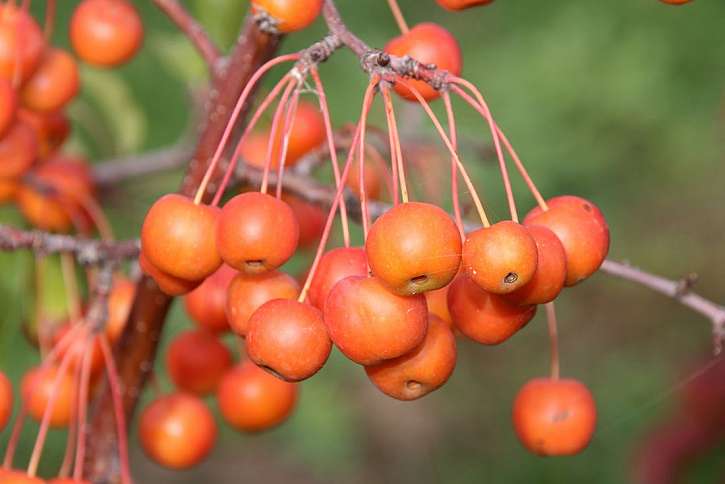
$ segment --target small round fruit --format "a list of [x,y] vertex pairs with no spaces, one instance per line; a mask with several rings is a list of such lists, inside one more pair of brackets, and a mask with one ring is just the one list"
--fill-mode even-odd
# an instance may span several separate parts
[[75,387],[72,377],[66,372],[60,374],[56,367],[50,366],[46,367],[38,366],[27,372],[23,378],[21,385],[21,394],[29,415],[37,421],[41,421],[57,382],[57,394],[50,416],[50,427],[66,427],[70,421],[75,400]]
[[232,364],[232,357],[230,352],[224,344],[213,334],[203,329],[196,329],[183,332],[175,337],[169,347],[166,357],[166,365],[170,377],[178,389],[187,392],[200,396],[204,396],[216,391],[219,382],[223,375]]
[[609,229],[602,213],[594,204],[585,199],[574,196],[558,196],[547,201],[549,210],[543,211],[538,207],[529,212],[524,221],[525,226],[542,225],[553,231],[560,240],[566,253],[567,261],[567,273],[566,286],[572,286],[584,280],[597,271],[608,254],[610,239]]
[[58,111],[49,113],[40,113],[21,108],[18,111],[18,118],[32,127],[35,133],[38,149],[38,158],[42,160],[47,158],[55,153],[67,139],[71,131],[71,127],[69,119],[62,111]]
[[566,255],[563,246],[557,236],[545,226],[528,226],[529,233],[537,244],[537,269],[532,279],[525,285],[517,290],[506,295],[508,300],[519,305],[528,305],[543,304],[553,301],[563,289],[567,274]]
[[194,203],[190,198],[177,194],[167,194],[158,199],[152,206],[146,215],[141,232],[141,244],[142,250],[148,261],[158,269],[172,276],[190,281],[200,281],[215,272],[222,263],[216,241],[215,232],[221,213],[218,208]]
[[292,257],[297,247],[299,238],[299,225],[291,208],[284,202],[272,196],[258,192],[248,192],[236,196],[227,202],[221,212],[216,232],[216,242],[220,255],[226,263],[242,272],[256,274],[278,268]]
[[0,372],[0,433],[5,428],[12,414],[13,404],[13,389],[11,383],[4,373]]
[[473,7],[487,5],[493,2],[493,0],[437,0],[438,4],[442,6],[443,8],[454,11],[458,11]]
[[319,371],[328,359],[332,346],[321,311],[311,305],[288,299],[276,299],[266,303],[256,310],[249,320],[246,338],[246,349],[250,359],[260,367],[287,381],[299,381],[309,378]]
[[352,276],[341,281],[333,287],[328,297],[324,310],[324,317],[330,337],[341,352],[354,362],[364,365],[371,365],[409,353],[423,342],[427,328],[428,313],[424,295],[402,296],[392,293],[376,277]]
[[683,5],[687,3],[689,3],[693,0],[659,0],[662,2],[671,5]]
[[72,46],[80,58],[91,64],[102,67],[113,67],[125,63],[133,57],[141,46],[144,34],[141,18],[132,4],[125,0],[82,0],[78,5],[73,13],[70,24],[70,38]]
[[0,139],[0,177],[5,178],[18,178],[27,172],[35,161],[38,153],[37,146],[37,140],[33,129],[26,123],[20,120],[12,124],[8,129],[4,136]]
[[522,328],[533,318],[536,312],[536,306],[519,306],[508,301],[505,297],[486,292],[466,275],[462,274],[457,277],[449,287],[448,304],[453,323],[458,330],[469,338],[479,343],[489,345],[496,345],[505,341]]
[[122,276],[116,276],[108,298],[108,319],[106,323],[106,334],[109,340],[112,344],[118,341],[124,329],[133,304],[136,292],[136,284],[131,280]]
[[318,206],[314,204],[307,202],[296,196],[284,194],[283,199],[290,207],[294,213],[299,225],[299,238],[298,245],[302,248],[315,247],[319,241],[326,225],[327,213]]
[[139,439],[146,454],[156,462],[165,467],[178,470],[189,468],[201,462],[213,448],[217,433],[217,427],[212,414],[201,399],[195,396],[183,393],[175,393],[157,399],[147,406],[141,414],[139,422]]
[[218,270],[206,279],[199,286],[184,297],[185,308],[189,317],[201,327],[213,332],[227,332],[230,328],[227,320],[226,311],[228,289],[233,279],[238,273],[227,265],[222,264]]
[[86,480],[78,480],[71,478],[56,478],[48,482],[48,484],[91,484],[91,482]]
[[47,50],[39,66],[30,78],[23,86],[20,95],[23,106],[34,111],[45,112],[55,111],[63,107],[77,94],[79,87],[79,75],[76,62],[68,52],[57,48],[52,48]]
[[450,326],[452,326],[452,320],[449,308],[448,307],[448,294],[450,285],[436,290],[426,292],[425,294],[428,311],[445,322]]
[[248,329],[248,322],[253,313],[260,307],[269,301],[276,299],[297,299],[300,289],[298,282],[292,277],[286,273],[275,270],[256,275],[238,274],[229,285],[227,297],[226,313],[230,325],[235,334],[242,337],[246,336]]
[[16,91],[9,80],[4,78],[0,77],[0,137],[4,136],[9,127],[12,125],[15,119],[18,105],[18,99]]
[[311,24],[319,15],[322,9],[323,4],[323,0],[251,0],[252,10],[255,15],[266,14],[272,21],[276,30],[281,33],[291,33],[305,28]]
[[0,469],[0,483],[5,484],[45,484],[45,481],[42,479],[34,477],[30,477],[25,471],[18,471],[7,469]]
[[186,294],[198,287],[202,280],[190,281],[176,277],[162,271],[149,262],[143,252],[139,254],[139,265],[142,271],[148,276],[152,278],[162,292],[170,296],[177,296]]
[[592,439],[596,424],[596,407],[591,392],[579,381],[568,379],[558,380],[539,378],[527,382],[517,394],[513,408],[513,421],[516,434],[523,445],[534,454],[545,456],[563,456],[577,454],[586,448]]
[[[379,199],[386,175],[384,168],[371,160],[365,160],[363,177],[364,181],[366,199],[371,200]],[[355,196],[361,198],[361,188],[359,166],[359,159],[357,158],[351,163],[348,174],[346,185]]]
[[339,282],[344,279],[351,276],[368,276],[367,260],[365,250],[359,247],[352,247],[348,248],[342,247],[333,249],[325,253],[320,260],[316,271],[312,279],[308,293],[309,300],[311,304],[321,310],[324,310],[324,306],[328,296],[333,287]]
[[486,228],[481,228],[468,235],[463,247],[462,265],[467,274],[483,289],[494,294],[506,294],[514,291],[526,285],[534,276],[537,266],[537,245],[527,228],[520,224],[510,221],[503,221]]
[[38,24],[28,12],[26,8],[18,7],[13,3],[5,2],[0,8],[0,77],[13,81],[17,78],[21,83],[28,79],[36,68],[41,59],[45,46],[45,40],[42,32]]
[[298,396],[298,388],[296,384],[287,382],[275,377],[258,367],[250,361],[246,361],[229,370],[223,378],[220,384],[217,396],[220,410],[223,417],[231,426],[241,431],[252,432],[267,430],[280,424],[289,417],[295,406]]
[[0,204],[6,203],[14,201],[18,190],[19,184],[16,180],[10,179],[0,178]]
[[[326,141],[326,133],[323,117],[317,105],[306,102],[299,102],[289,137],[287,151],[287,155],[285,159],[285,166],[292,166],[304,156],[311,151],[321,146]],[[281,150],[283,138],[282,130],[280,128],[277,143]]]
[[410,295],[440,288],[448,284],[458,272],[461,261],[461,237],[456,225],[448,214],[437,206],[425,203],[410,202],[397,205],[377,219],[370,229],[365,248],[372,273],[395,292],[402,295]]
[[456,362],[456,347],[455,338],[449,325],[437,317],[430,314],[426,338],[420,346],[411,352],[395,359],[384,361],[376,365],[366,367],[366,372],[371,381],[384,393],[399,400],[412,400],[420,398],[441,387],[446,382],[453,372]]
[[[409,56],[424,64],[435,64],[439,69],[448,71],[452,74],[457,76],[461,74],[463,60],[460,47],[456,39],[449,31],[434,23],[422,23],[413,27],[410,31],[395,38],[388,42],[384,49],[387,53],[398,56]],[[432,87],[423,81],[415,80],[408,80],[421,94],[428,102],[439,97],[440,93]],[[404,98],[413,101],[417,99],[404,85],[396,84],[395,89],[398,94]]]
[[90,350],[90,370],[92,375],[97,375],[104,369],[104,360],[99,338],[90,336],[88,331],[84,329],[76,329],[72,335],[67,338],[68,333],[74,330],[73,324],[65,324],[57,330],[53,336],[53,342],[56,346],[64,339],[64,347],[59,350],[59,358],[69,354],[70,361],[68,366],[70,375],[75,375],[74,370],[82,366],[84,357]]

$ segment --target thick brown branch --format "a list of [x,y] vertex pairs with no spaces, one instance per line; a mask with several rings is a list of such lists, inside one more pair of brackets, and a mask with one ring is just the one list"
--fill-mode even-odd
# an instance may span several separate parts
[[177,0],[154,0],[155,5],[166,14],[189,39],[195,47],[207,64],[214,75],[219,67],[220,54],[218,48],[212,41],[204,29],[182,5]]

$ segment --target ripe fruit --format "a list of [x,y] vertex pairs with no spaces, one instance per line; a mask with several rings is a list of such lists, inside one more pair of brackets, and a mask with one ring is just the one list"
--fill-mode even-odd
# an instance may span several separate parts
[[367,276],[368,272],[367,261],[365,252],[363,248],[356,247],[348,248],[341,247],[333,249],[323,254],[311,283],[308,293],[308,297],[311,304],[321,310],[324,310],[324,306],[330,291],[340,281],[351,276]]
[[250,359],[259,366],[287,381],[301,381],[314,375],[327,362],[332,346],[321,311],[311,305],[288,299],[276,299],[266,303],[256,310],[249,320],[246,338],[246,349]]
[[275,270],[256,275],[238,274],[229,285],[227,297],[226,312],[230,326],[237,335],[244,337],[247,333],[249,319],[256,310],[264,304],[274,299],[295,299],[299,294],[299,285],[294,278],[285,273]]
[[140,16],[132,4],[125,0],[83,0],[78,4],[71,18],[69,35],[73,47],[79,57],[88,63],[103,67],[113,67],[124,63],[131,59],[141,46],[143,39],[143,27]]
[[200,396],[204,396],[215,391],[221,378],[225,372],[232,364],[232,357],[230,352],[224,344],[214,335],[203,329],[186,331],[176,336],[171,343],[167,352],[166,363],[170,378],[179,389]]
[[222,211],[216,231],[216,242],[220,255],[226,263],[242,272],[256,274],[275,269],[285,263],[294,253],[297,247],[299,236],[299,225],[291,208],[284,202],[272,196],[258,192],[248,192],[236,196],[227,202]]
[[461,260],[461,241],[460,234],[454,222],[447,213],[435,205],[424,203],[411,202],[397,205],[377,219],[370,229],[365,248],[372,273],[395,292],[402,295],[410,295],[440,288],[448,284],[458,272]]
[[[446,70],[456,76],[461,74],[462,66],[462,56],[459,44],[453,35],[442,27],[433,23],[421,23],[412,28],[409,32],[393,39],[385,46],[385,51],[396,56],[409,56],[425,64],[435,64],[439,69]],[[429,101],[439,97],[439,92],[423,81],[415,80],[408,81],[418,90],[425,99]],[[395,91],[404,98],[412,101],[417,100],[405,86],[395,84]]]
[[529,212],[524,221],[524,225],[542,225],[553,231],[560,240],[566,252],[567,264],[567,273],[566,286],[572,286],[587,278],[598,270],[608,253],[610,240],[609,229],[602,213],[594,204],[582,198],[574,196],[559,196],[547,201],[549,211],[543,211],[538,207]]
[[143,252],[139,256],[139,265],[142,271],[154,280],[159,287],[161,291],[170,296],[176,296],[185,294],[198,287],[201,281],[190,281],[173,276],[162,271],[149,262]]
[[136,284],[126,277],[118,276],[114,280],[108,299],[108,319],[106,323],[106,334],[112,344],[119,340],[125,326],[132,307],[136,292]]
[[526,285],[533,277],[537,267],[537,245],[525,226],[511,221],[503,221],[486,228],[482,228],[469,234],[464,244],[462,265],[467,275],[483,289],[494,294],[506,294],[514,291]]
[[506,296],[508,300],[519,305],[527,305],[542,304],[553,301],[559,294],[563,288],[567,273],[566,256],[563,246],[557,236],[545,226],[528,226],[529,233],[537,244],[537,268],[531,280],[524,286]]
[[587,447],[594,433],[596,422],[596,412],[595,403],[589,390],[580,382],[570,379],[558,380],[539,378],[527,382],[517,394],[513,408],[513,423],[518,438],[529,451],[542,456],[559,456],[576,454]]
[[692,1],[693,0],[660,0],[664,3],[672,5],[683,5]]
[[177,194],[167,194],[158,199],[149,210],[145,218],[141,233],[141,242],[142,250],[148,261],[158,269],[172,276],[190,281],[200,281],[215,272],[222,263],[217,246],[215,232],[221,212],[218,208],[194,203],[190,198]]
[[0,432],[4,429],[12,414],[13,404],[13,389],[11,383],[4,373],[0,372]]
[[76,62],[69,53],[60,49],[52,48],[47,50],[40,64],[28,81],[23,86],[20,94],[23,105],[29,109],[42,112],[56,111],[66,104],[77,94],[79,87],[79,76]]
[[458,11],[477,6],[487,5],[493,2],[493,0],[437,0],[438,4],[445,8],[449,10]]
[[426,333],[428,313],[424,296],[400,296],[390,292],[376,277],[352,276],[341,281],[331,290],[324,308],[324,317],[330,337],[335,344],[348,358],[362,365],[371,365],[403,355],[413,350],[423,342]]
[[18,103],[17,94],[10,81],[0,77],[0,137],[4,136],[5,132],[12,124],[15,119]]
[[317,17],[320,13],[323,5],[323,0],[253,0],[251,3],[252,7],[252,11],[256,16],[264,13],[270,17],[277,31],[281,33],[289,33],[300,30],[310,25]]
[[21,385],[21,394],[29,415],[38,422],[42,420],[44,412],[48,404],[58,376],[57,395],[51,414],[50,423],[51,427],[64,427],[69,424],[75,400],[75,387],[72,377],[66,372],[59,374],[58,369],[52,366],[44,367],[38,366],[27,372],[23,378]]
[[[365,193],[367,199],[379,199],[386,174],[383,167],[376,163],[370,160],[365,160],[363,177],[365,184]],[[355,196],[361,198],[361,188],[359,166],[359,159],[357,158],[351,163],[348,175],[346,185]]]
[[[66,345],[59,353],[60,358],[70,353],[69,374],[75,375],[74,370],[80,368],[85,354],[91,351],[90,362],[90,370],[92,375],[96,375],[102,371],[104,367],[104,360],[102,351],[98,337],[90,338],[88,332],[83,329],[78,330],[68,339]],[[53,343],[57,345],[74,327],[70,324],[65,324],[59,328],[53,336]]]
[[53,154],[65,141],[70,133],[71,127],[70,122],[67,117],[62,111],[58,111],[49,113],[39,113],[25,109],[20,108],[18,111],[18,118],[27,123],[33,128],[36,137],[38,149],[38,158],[44,159]]
[[0,469],[0,484],[43,484],[46,482],[39,478],[31,477],[24,471],[16,471],[8,469]]
[[454,325],[466,336],[475,341],[483,344],[494,345],[502,343],[526,325],[534,317],[536,310],[536,306],[518,306],[508,301],[505,297],[489,293],[485,291],[466,275],[460,274],[449,287],[448,304]]
[[294,213],[299,225],[299,238],[298,245],[303,248],[315,246],[322,236],[327,216],[326,212],[316,205],[305,201],[295,196],[284,194],[283,199],[290,207]]
[[298,388],[296,384],[287,382],[273,376],[248,360],[228,370],[220,383],[217,396],[221,413],[224,418],[230,425],[239,430],[250,432],[266,430],[278,425],[288,418],[295,406],[298,395]]
[[22,83],[33,73],[39,62],[45,48],[45,42],[43,34],[39,26],[25,8],[18,7],[13,3],[5,3],[0,6],[0,76],[13,82],[16,78]]
[[226,314],[227,294],[229,286],[237,272],[223,263],[217,271],[210,276],[199,286],[184,297],[184,304],[189,317],[201,327],[213,332],[224,332],[230,330]]
[[18,178],[27,172],[35,161],[38,153],[36,136],[31,126],[22,121],[17,121],[10,126],[5,134],[0,140],[0,178]]
[[13,201],[16,195],[18,187],[18,182],[14,180],[10,179],[6,179],[0,178],[0,204],[7,202]]
[[49,480],[49,484],[91,484],[90,481],[84,480],[77,480],[70,478],[57,478],[50,481]]
[[448,294],[450,285],[442,288],[424,293],[428,309],[429,312],[439,318],[450,326],[452,326],[452,320],[449,308],[448,307]]
[[146,454],[160,465],[173,469],[186,469],[197,464],[205,458],[215,444],[217,429],[213,416],[202,400],[192,395],[181,393],[176,393],[159,398],[147,406],[141,414],[139,422],[139,439]]
[[454,370],[456,362],[456,347],[455,338],[448,324],[431,314],[429,318],[427,333],[424,342],[417,348],[411,352],[395,359],[387,360],[375,365],[366,367],[366,372],[371,381],[384,393],[399,400],[412,400],[420,398],[442,386],[448,379]]
[[[90,230],[91,223],[84,208],[85,202],[94,196],[94,186],[90,169],[83,159],[73,157],[59,156],[40,165],[30,172],[34,180],[41,184],[39,188],[30,183],[21,184],[17,196],[20,209],[27,220],[36,227],[45,230],[63,232],[67,231],[76,226],[81,230]],[[52,189],[51,193],[45,187]]]

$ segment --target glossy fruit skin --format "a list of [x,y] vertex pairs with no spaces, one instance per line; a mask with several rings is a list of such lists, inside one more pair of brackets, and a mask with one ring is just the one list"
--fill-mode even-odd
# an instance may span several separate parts
[[153,279],[159,287],[161,291],[170,296],[177,296],[186,294],[198,287],[202,280],[190,281],[176,277],[162,271],[148,261],[143,252],[139,255],[139,265],[141,269],[145,274]]
[[[435,64],[439,69],[448,71],[457,76],[461,74],[463,61],[460,47],[454,36],[444,28],[434,23],[422,23],[415,26],[407,33],[392,39],[384,48],[385,52],[398,56],[404,56],[408,55],[425,64]],[[413,80],[408,80],[420,93],[428,101],[438,98],[440,93],[423,81]],[[404,98],[413,101],[417,100],[408,89],[400,84],[395,84],[395,91]]]
[[45,481],[39,478],[30,477],[25,471],[18,471],[6,469],[0,469],[0,484],[45,484]]
[[11,84],[10,80],[0,77],[0,137],[4,136],[9,127],[12,125],[15,119],[18,105],[18,97],[16,91]]
[[[53,390],[56,377],[59,370],[51,365],[44,368],[39,366],[32,369],[26,373],[22,380],[21,387],[21,393],[29,415],[38,422],[42,420],[44,412]],[[50,426],[55,428],[64,427],[69,424],[75,400],[75,386],[69,372],[60,375],[58,386],[58,392],[50,419]]]
[[202,400],[192,395],[184,393],[174,393],[157,399],[147,406],[141,414],[139,421],[139,439],[146,454],[156,462],[165,467],[178,470],[190,468],[203,460],[213,448],[217,434],[217,427],[212,414]]
[[131,59],[142,45],[144,33],[141,18],[132,4],[125,0],[83,0],[78,5],[72,15],[69,32],[71,43],[78,56],[86,62],[101,67],[112,67],[120,65]]
[[545,456],[561,456],[577,454],[587,447],[594,433],[597,417],[595,402],[590,391],[579,381],[568,379],[555,380],[539,378],[531,380],[524,385],[516,396],[513,407],[513,421],[516,434],[523,445],[534,454]]
[[284,202],[262,192],[247,192],[236,196],[227,202],[221,212],[216,233],[217,246],[222,259],[229,265],[242,272],[250,274],[257,274],[278,268],[292,257],[297,247],[299,238],[299,225],[291,208]]
[[450,10],[454,11],[458,11],[478,6],[481,6],[491,4],[494,0],[437,0],[438,4],[444,8]]
[[13,390],[11,382],[4,373],[0,372],[0,433],[5,428],[12,414],[13,404]]
[[352,276],[341,281],[333,287],[328,297],[324,310],[324,318],[331,339],[341,352],[354,362],[367,366],[401,356],[413,350],[423,342],[427,328],[428,313],[424,295],[400,296],[391,292],[376,277]]
[[225,420],[235,429],[247,432],[256,432],[266,430],[278,425],[287,419],[294,409],[298,396],[298,388],[296,384],[284,381],[259,368],[250,361],[246,361],[230,369],[221,381],[217,395],[221,413]]
[[17,121],[9,127],[4,135],[0,140],[0,178],[12,179],[20,177],[28,171],[36,160],[38,153],[36,136],[31,126],[22,121]]
[[410,202],[397,205],[378,218],[371,227],[365,245],[367,257],[372,273],[395,292],[401,295],[410,295],[440,288],[448,284],[456,275],[460,267],[462,246],[460,234],[455,224],[448,214],[437,206],[425,203]]
[[322,368],[330,355],[332,343],[328,335],[322,312],[311,305],[288,299],[276,299],[266,303],[256,310],[249,320],[246,338],[246,347],[249,358],[260,367],[287,381],[295,382],[309,378]]
[[228,289],[237,272],[229,266],[222,264],[217,271],[207,278],[199,286],[184,297],[184,305],[189,317],[201,327],[210,331],[219,333],[229,331],[230,327],[227,320],[226,311]]
[[20,210],[26,219],[37,228],[50,231],[66,232],[77,226],[80,231],[88,231],[91,227],[91,223],[83,206],[86,200],[92,199],[96,193],[90,169],[83,159],[71,157],[58,156],[36,167],[31,173],[36,180],[44,185],[54,189],[54,193],[47,193],[27,184],[21,184],[17,196]]
[[449,325],[437,317],[431,314],[429,318],[427,333],[424,342],[417,348],[411,352],[395,359],[384,361],[376,365],[365,367],[366,372],[371,381],[384,393],[399,400],[414,400],[422,397],[444,385],[455,369],[457,355],[455,337]]
[[275,270],[256,275],[238,274],[232,281],[228,289],[226,312],[230,327],[238,336],[245,337],[247,333],[249,319],[256,310],[267,302],[276,299],[295,299],[299,296],[300,287],[297,281],[289,275],[283,272]]
[[263,11],[271,17],[275,22],[276,30],[281,33],[289,33],[303,29],[310,25],[319,15],[322,9],[323,0],[252,0],[251,4],[253,13],[258,14]]
[[66,140],[70,134],[71,128],[70,122],[66,115],[61,111],[46,113],[39,113],[25,109],[20,107],[17,114],[19,119],[28,124],[33,128],[37,142],[38,152],[38,156],[41,160],[46,159],[55,153]]
[[76,61],[68,52],[57,48],[52,48],[47,50],[40,64],[33,74],[23,86],[20,95],[23,106],[34,111],[45,112],[52,112],[60,109],[76,96],[79,88],[79,75]]
[[0,76],[11,81],[15,78],[17,65],[18,79],[22,82],[28,79],[40,62],[45,46],[45,40],[42,32],[38,24],[26,10],[17,7],[13,4],[5,3],[0,8]]
[[300,248],[316,247],[316,246],[322,235],[326,222],[327,216],[326,212],[316,205],[305,201],[298,197],[285,194],[282,198],[291,208],[298,222],[299,228],[299,239],[298,244]]
[[530,305],[543,304],[553,301],[563,289],[567,274],[566,255],[564,248],[559,239],[552,231],[545,227],[533,225],[528,227],[529,233],[535,241],[537,248],[537,269],[532,278],[528,283],[517,290],[506,295],[507,300],[519,305]]
[[232,355],[225,345],[213,334],[203,329],[196,329],[183,332],[174,338],[169,347],[166,357],[166,366],[171,379],[179,390],[200,396],[204,396],[212,393],[217,389],[219,382],[224,374],[232,365]]
[[324,306],[328,296],[333,287],[339,282],[344,279],[351,276],[368,276],[367,258],[364,249],[359,247],[351,247],[349,248],[341,247],[330,250],[323,255],[319,263],[308,292],[308,297],[311,304],[321,310],[324,310]]
[[506,294],[514,291],[526,285],[533,277],[536,271],[538,255],[536,243],[529,233],[527,228],[520,224],[510,221],[502,221],[488,227],[479,229],[468,235],[463,248],[462,266],[467,275],[483,289],[494,294]]
[[136,284],[131,280],[122,276],[116,276],[108,298],[108,319],[106,323],[106,334],[111,344],[113,344],[119,340],[122,334],[132,307],[136,292]]
[[453,326],[452,319],[448,305],[448,294],[450,285],[438,289],[424,293],[428,309],[429,312],[443,321],[450,326]]
[[204,205],[196,205],[190,198],[177,194],[167,194],[158,199],[148,211],[141,230],[141,244],[142,250],[148,261],[161,271],[178,278],[190,281],[200,281],[215,272],[220,266],[222,262],[214,235],[221,212],[218,208]]
[[525,225],[542,225],[553,231],[561,241],[567,256],[567,273],[566,286],[573,286],[587,278],[597,271],[608,254],[610,241],[610,237],[608,225],[602,213],[594,204],[583,198],[574,196],[558,196],[547,201],[549,210],[545,212],[538,207],[531,210],[524,220]]
[[489,293],[485,291],[466,275],[462,274],[457,277],[449,287],[448,304],[454,325],[462,333],[469,338],[479,343],[489,345],[496,345],[505,341],[525,326],[534,316],[536,312],[536,306],[518,306],[508,301],[502,296]]

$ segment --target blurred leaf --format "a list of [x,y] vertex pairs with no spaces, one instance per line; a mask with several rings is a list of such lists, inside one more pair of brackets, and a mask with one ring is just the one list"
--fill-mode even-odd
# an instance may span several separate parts
[[192,9],[195,16],[218,45],[225,49],[231,46],[236,39],[246,13],[248,9],[248,2],[237,0],[194,0]]

